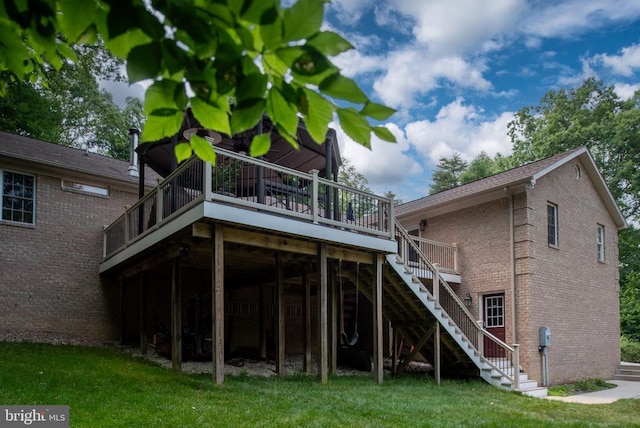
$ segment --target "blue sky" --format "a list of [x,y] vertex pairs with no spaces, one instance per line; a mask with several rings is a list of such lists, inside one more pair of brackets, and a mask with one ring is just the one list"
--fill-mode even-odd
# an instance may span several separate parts
[[618,94],[625,99],[640,87],[640,0],[333,0],[326,10],[325,28],[341,33],[355,48],[333,59],[344,74],[355,79],[373,100],[384,103],[399,110],[385,125],[397,136],[397,145],[374,140],[370,151],[354,143],[336,125],[342,155],[367,177],[370,187],[378,193],[393,191],[401,200],[408,201],[426,195],[439,158],[458,152],[469,162],[483,150],[491,155],[510,153],[511,145],[507,135],[507,124],[521,107],[538,105],[544,93],[562,88],[577,88],[588,77],[595,77],[616,88]]

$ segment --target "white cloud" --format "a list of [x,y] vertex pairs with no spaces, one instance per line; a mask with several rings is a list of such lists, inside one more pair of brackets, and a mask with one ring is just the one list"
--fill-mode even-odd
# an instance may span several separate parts
[[532,37],[553,38],[570,38],[592,29],[602,28],[616,21],[627,21],[640,16],[640,2],[625,0],[570,0],[561,2],[550,2],[551,6],[532,7],[530,13],[525,16],[522,22],[522,29],[524,33]]
[[363,55],[360,51],[351,49],[335,57],[332,61],[336,66],[340,68],[342,74],[348,77],[353,77],[372,72],[384,71],[383,65],[384,61],[383,57]]
[[363,14],[374,7],[375,0],[334,0],[330,3],[329,7],[336,9],[336,16],[341,23],[348,25],[353,25],[358,22]]
[[615,83],[614,86],[614,91],[621,99],[625,100],[629,99],[634,95],[636,91],[640,90],[640,83],[633,84],[619,83]]
[[464,105],[462,97],[458,99],[441,108],[434,121],[424,120],[409,123],[405,129],[407,138],[425,158],[429,159],[433,165],[437,164],[440,157],[449,157],[455,152],[461,153],[465,160],[473,160],[482,150],[492,156],[497,153],[508,154],[511,150],[511,143],[507,134],[507,125],[513,118],[513,113],[505,112],[493,120],[482,120],[482,111],[474,106]]
[[502,46],[501,40],[505,31],[511,28],[520,18],[527,7],[525,0],[460,0],[456,1],[440,0],[433,1],[393,0],[392,4],[402,13],[415,18],[416,24],[413,31],[417,41],[428,48],[433,54],[438,56],[474,52],[478,50],[493,50]]
[[640,69],[640,44],[636,44],[631,46],[622,48],[620,55],[613,55],[603,54],[594,56],[594,61],[603,63],[602,64],[606,67],[612,70],[616,74],[628,77],[633,75],[636,70]]
[[392,52],[386,62],[386,74],[377,80],[374,84],[374,88],[384,102],[393,107],[410,107],[415,104],[416,96],[425,95],[440,86],[442,81],[450,81],[459,87],[479,90],[489,90],[492,84],[481,75],[486,68],[483,62],[471,63],[458,56],[451,56],[440,58],[433,58],[425,51],[411,47],[397,51]]
[[371,151],[350,139],[337,123],[330,124],[336,131],[341,154],[344,158],[348,159],[358,172],[364,175],[367,179],[371,188],[378,193],[392,191],[397,194],[399,193],[403,182],[415,180],[423,171],[422,166],[406,153],[410,148],[409,143],[401,129],[396,125],[392,123],[385,125],[396,137],[397,143],[384,142],[372,134]]

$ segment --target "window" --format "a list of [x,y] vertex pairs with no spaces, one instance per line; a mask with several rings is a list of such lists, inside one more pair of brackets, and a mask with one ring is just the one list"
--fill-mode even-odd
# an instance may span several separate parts
[[547,207],[548,227],[548,244],[552,246],[558,246],[558,208],[556,204],[548,203]]
[[104,187],[96,186],[70,180],[62,180],[62,186],[63,190],[73,191],[83,193],[91,194],[101,196],[109,196],[109,189]]
[[598,224],[597,227],[597,253],[598,261],[604,262],[605,258],[604,239],[604,234],[605,230],[603,225]]
[[35,177],[30,175],[21,174],[7,171],[2,171],[2,220],[30,224],[34,224],[35,196]]
[[485,312],[486,326],[487,328],[496,327],[504,327],[504,298],[501,294],[500,296],[489,296],[485,298]]

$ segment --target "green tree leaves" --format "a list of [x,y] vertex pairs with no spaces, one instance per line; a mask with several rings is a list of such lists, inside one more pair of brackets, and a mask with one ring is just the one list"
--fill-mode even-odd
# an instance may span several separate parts
[[461,157],[460,153],[455,152],[451,158],[440,157],[437,168],[432,177],[433,183],[429,191],[430,195],[461,185],[460,176],[466,169],[468,165]]
[[[372,102],[353,80],[344,77],[329,58],[353,47],[350,43],[334,32],[320,30],[326,0],[299,0],[288,8],[281,8],[279,0],[218,0],[212,3],[193,0],[160,2],[105,0],[41,0],[27,8],[22,0],[6,0],[0,8],[0,61],[1,89],[14,77],[47,81],[46,69],[51,66],[58,70],[67,61],[74,59],[69,46],[85,41],[95,41],[97,35],[114,54],[125,60],[129,82],[152,80],[144,105],[148,118],[142,136],[144,142],[171,136],[179,127],[180,109],[190,105],[200,122],[220,132],[234,134],[254,128],[264,113],[269,114],[275,130],[291,143],[296,145],[298,118],[302,119],[315,142],[322,143],[335,113],[346,133],[357,142],[370,147],[371,132],[386,141],[396,141],[387,129],[369,123],[369,118],[377,121],[386,120],[394,110]],[[227,98],[236,100],[231,107]]]

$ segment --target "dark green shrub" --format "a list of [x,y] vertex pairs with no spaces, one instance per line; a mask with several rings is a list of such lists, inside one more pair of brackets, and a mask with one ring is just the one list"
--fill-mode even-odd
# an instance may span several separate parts
[[628,362],[636,363],[640,363],[640,342],[632,340],[625,336],[621,336],[621,361]]

